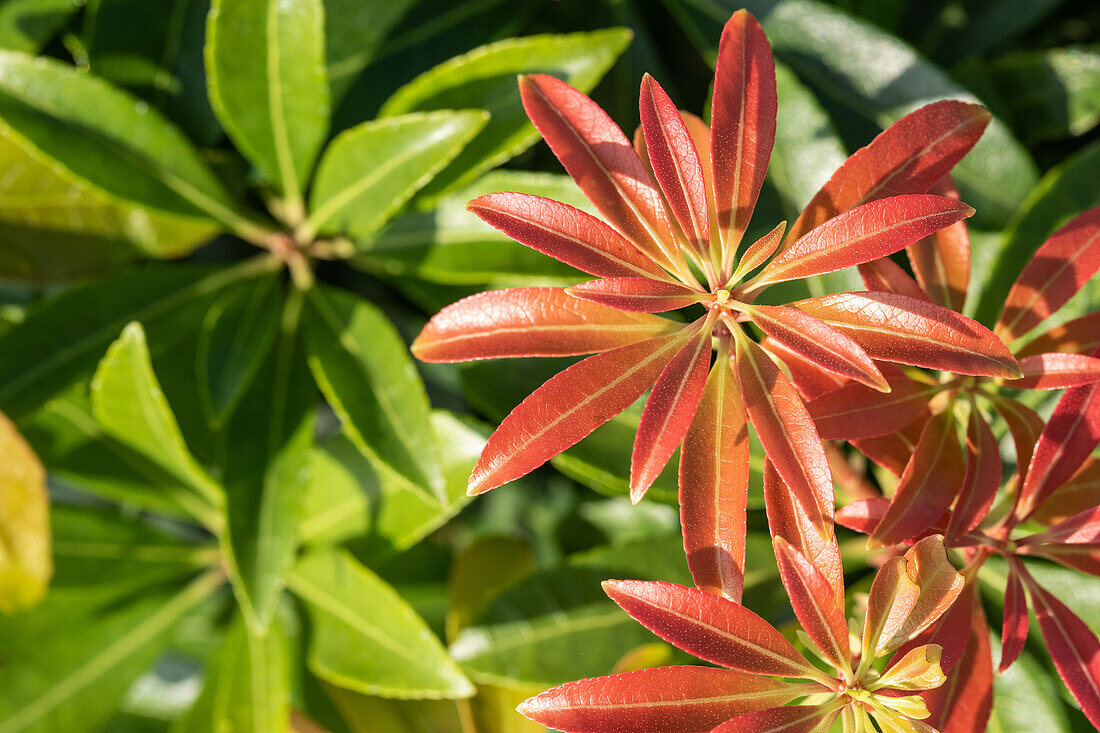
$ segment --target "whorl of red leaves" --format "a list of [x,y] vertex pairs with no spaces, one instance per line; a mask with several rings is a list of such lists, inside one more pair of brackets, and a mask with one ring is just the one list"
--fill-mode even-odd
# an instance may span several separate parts
[[[844,162],[790,227],[780,224],[754,243],[743,243],[774,143],[777,99],[771,48],[755,18],[738,10],[724,28],[716,64],[711,125],[677,108],[654,78],[642,79],[639,129],[632,142],[594,101],[553,76],[533,75],[519,79],[523,107],[558,159],[603,219],[549,199],[520,193],[492,193],[469,202],[469,210],[513,239],[599,278],[568,288],[522,288],[481,293],[446,307],[429,322],[412,347],[419,359],[440,362],[523,356],[589,356],[554,376],[518,405],[491,436],[468,481],[472,496],[522,476],[572,446],[648,392],[630,465],[630,498],[637,503],[679,447],[679,488],[685,552],[697,590],[665,583],[608,581],[606,591],[626,612],[670,643],[721,667],[667,667],[568,683],[526,701],[519,710],[532,719],[563,731],[812,731],[841,720],[846,730],[908,730],[981,731],[990,713],[994,675],[985,614],[975,585],[982,564],[996,554],[1008,560],[1000,669],[1010,666],[1027,639],[1029,598],[1058,671],[1090,720],[1100,727],[1100,647],[1093,632],[1029,574],[1023,558],[1042,558],[1100,576],[1100,462],[1090,456],[1100,440],[1100,321],[1095,313],[1063,324],[1019,344],[1100,269],[1100,209],[1087,210],[1054,233],[1023,269],[992,332],[962,315],[969,279],[968,208],[947,174],[978,140],[990,118],[982,107],[957,101],[934,102],[904,117]],[[778,569],[816,663],[740,602],[743,593],[750,423],[766,452],[764,494]],[[836,522],[869,535],[868,545],[888,556],[872,585],[862,639],[849,636],[840,553],[834,533],[834,481],[860,498],[835,512]],[[868,290],[822,296],[778,306],[755,302],[769,285],[857,266]],[[844,440],[899,479],[888,498],[846,466],[842,448],[824,441]],[[1013,397],[1020,389],[1066,390],[1048,422]],[[1017,471],[1006,483],[991,418],[1003,420],[1015,443]],[[966,563],[961,576],[948,561],[944,544]],[[889,256],[905,251],[912,274]],[[681,310],[687,321],[653,314]],[[870,663],[889,654],[884,671]]]

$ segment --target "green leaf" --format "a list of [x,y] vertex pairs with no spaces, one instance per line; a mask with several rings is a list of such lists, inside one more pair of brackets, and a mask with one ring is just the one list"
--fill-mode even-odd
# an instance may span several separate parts
[[1007,106],[1015,129],[1028,141],[1053,140],[1086,134],[1100,121],[1100,45],[1014,53],[996,59],[988,68],[987,73]]
[[[775,54],[816,92],[840,108],[884,128],[917,107],[942,98],[975,99],[942,71],[903,42],[866,22],[814,0],[666,0],[666,4],[713,64],[722,26],[734,10],[744,6],[760,19]],[[978,145],[951,172],[965,200],[977,209],[973,226],[996,229],[1006,223],[1037,179],[1037,170],[1028,153],[1013,137],[1003,122],[993,119]]]
[[211,147],[223,133],[207,98],[203,53],[206,20],[211,0],[95,0],[85,9],[83,39],[92,72],[132,91],[163,111],[201,145]]
[[65,23],[79,8],[81,4],[70,0],[5,0],[0,6],[0,48],[10,49],[28,52],[37,52]]
[[305,556],[290,577],[288,586],[308,605],[313,627],[308,660],[309,669],[319,677],[333,684],[366,694],[400,698],[462,698],[473,694],[473,688],[425,624],[393,589],[346,552],[322,551]]
[[515,537],[498,535],[479,538],[462,550],[455,558],[448,581],[447,598],[446,635],[451,641],[481,613],[492,599],[505,589],[533,573],[535,569],[533,553],[529,542]]
[[272,620],[285,577],[294,564],[298,525],[302,512],[302,497],[310,482],[310,462],[315,424],[316,391],[306,363],[299,328],[303,294],[294,290],[282,311],[279,337],[273,353],[227,426],[227,448],[224,469],[229,541],[235,563],[234,586],[245,617],[255,632],[262,633]]
[[373,0],[366,2],[359,0],[323,0],[325,16],[326,64],[333,104],[338,104],[359,74],[370,62],[389,33],[413,4],[415,0]]
[[197,462],[188,450],[175,419],[153,371],[144,331],[139,323],[134,322],[125,327],[121,335],[108,349],[91,382],[93,414],[104,432],[143,455],[187,485],[211,507],[220,508],[225,504],[224,491]]
[[208,667],[202,693],[192,709],[172,727],[173,733],[208,733],[212,731],[231,731],[235,733],[265,733],[287,731],[290,717],[290,679],[288,641],[277,624],[271,624],[264,635],[256,635],[239,615],[232,625],[222,646]]
[[206,313],[199,339],[197,368],[200,380],[200,396],[209,421],[214,428],[223,425],[249,387],[267,356],[278,332],[283,298],[278,276],[271,275],[230,288],[217,299]]
[[[64,180],[77,183],[77,205],[87,192],[94,192],[89,227],[94,235],[100,229],[122,228],[136,246],[152,256],[165,257],[184,255],[216,230],[212,219],[241,230],[250,226],[186,137],[149,104],[96,78],[57,61],[10,51],[0,51],[0,119],[10,158],[33,157],[57,171],[53,178],[45,177],[45,199],[39,199],[35,178],[42,178],[41,171],[30,170],[31,178],[21,183],[13,176],[11,196],[31,196],[28,202],[39,206],[23,218],[15,218],[13,223],[48,228],[73,229],[66,221],[83,217],[81,210],[68,211]],[[189,238],[165,238],[157,232],[166,223],[173,228],[183,226],[190,232]],[[101,211],[104,201],[130,207],[126,216]]]
[[[1008,234],[996,254],[991,255],[991,267],[985,270],[988,274],[983,277],[979,275],[971,285],[971,291],[977,294],[969,302],[977,304],[973,316],[986,325],[992,325],[998,317],[1011,287],[1027,262],[1043,243],[1054,231],[1076,215],[1094,206],[1100,205],[1100,191],[1095,184],[1097,170],[1100,165],[1100,142],[1094,142],[1048,172],[1029,196],[1008,228]],[[1057,313],[1059,318],[1069,317],[1071,310],[1068,305]]]
[[445,700],[398,700],[360,694],[334,685],[325,685],[325,691],[339,711],[351,733],[375,733],[379,731],[392,733],[465,733],[455,702]]
[[623,28],[584,33],[528,36],[494,43],[449,60],[422,74],[396,92],[382,107],[381,116],[390,116],[439,109],[477,107],[488,111],[492,116],[485,128],[450,165],[425,188],[420,196],[428,202],[449,190],[468,184],[485,171],[515,156],[533,144],[539,137],[521,106],[516,76],[529,73],[549,73],[586,92],[591,90],[623,52],[631,39],[631,33]]
[[133,680],[154,660],[167,642],[171,629],[186,614],[206,599],[223,583],[219,571],[209,571],[174,594],[152,586],[127,602],[92,603],[79,589],[54,591],[36,611],[0,625],[0,656],[19,662],[0,666],[0,733],[54,733],[58,731],[91,731],[102,725]]
[[330,105],[325,58],[324,13],[321,0],[213,0],[207,28],[206,64],[210,98],[215,112],[232,141],[269,182],[288,199],[292,218],[298,216],[312,166],[328,132]]
[[429,418],[430,406],[422,383],[403,341],[380,310],[363,298],[332,288],[314,288],[311,292],[306,324],[310,368],[327,400],[339,417],[348,435],[359,449],[417,489],[426,492],[426,498],[442,498],[443,480]]
[[784,201],[788,218],[792,221],[847,157],[846,150],[826,112],[812,93],[786,65],[776,62],[776,79],[778,100],[776,138],[767,174]]
[[[988,729],[989,733],[1030,733],[1037,731],[1056,733],[1067,733],[1072,730],[1066,707],[1061,701],[1062,689],[1056,673],[1025,650],[1010,668],[994,676],[994,703]],[[996,638],[992,638],[993,658],[999,660],[1000,650]]]
[[33,307],[20,324],[0,333],[0,352],[6,355],[0,362],[0,407],[16,422],[77,382],[90,377],[104,351],[129,321],[141,321],[149,333],[152,353],[159,354],[196,329],[211,300],[227,286],[273,270],[277,263],[264,259],[256,259],[228,268],[176,264],[137,266],[64,292]]
[[408,115],[365,122],[340,134],[327,149],[319,164],[315,183],[310,194],[310,213],[305,225],[307,232],[326,234],[347,234],[356,239],[370,238],[418,190],[459,153],[463,146],[483,128],[488,118],[487,113],[471,110]]
[[0,468],[0,613],[11,613],[35,605],[44,595],[53,570],[48,512],[49,508],[45,469],[27,442],[7,417],[0,413],[0,455],[4,456]]
[[451,285],[480,284],[499,279],[506,279],[512,284],[541,284],[570,285],[589,277],[573,268],[512,240],[484,222],[464,207],[467,202],[483,194],[501,191],[514,191],[552,198],[591,212],[591,205],[568,176],[510,171],[493,171],[466,187],[441,197],[432,211],[406,213],[395,219],[353,263],[360,267],[399,277],[414,277]]
[[[939,24],[948,26],[937,37],[935,58],[947,58],[948,63],[963,57],[982,54],[1021,36],[1027,30],[1039,26],[1042,20],[1061,5],[1065,4],[1066,0],[969,0],[966,4],[958,7],[964,14],[964,22],[943,23],[950,16],[945,12]],[[1045,31],[1046,27],[1039,27],[1039,31]]]
[[305,492],[303,518],[299,531],[302,542],[308,544],[337,544],[354,538],[354,548],[358,557],[372,559],[404,551],[445,523],[471,500],[466,493],[468,476],[484,445],[488,427],[469,418],[435,410],[430,417],[439,444],[446,487],[446,499],[438,501],[386,472],[376,472],[370,462],[344,433],[334,435],[316,448],[312,460],[312,478]]

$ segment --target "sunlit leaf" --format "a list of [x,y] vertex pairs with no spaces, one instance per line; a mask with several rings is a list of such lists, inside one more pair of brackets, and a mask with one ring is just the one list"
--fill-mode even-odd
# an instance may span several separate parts
[[8,418],[0,412],[0,453],[4,458],[0,468],[0,611],[8,614],[35,605],[44,595],[53,570],[49,510],[45,471],[39,459]]

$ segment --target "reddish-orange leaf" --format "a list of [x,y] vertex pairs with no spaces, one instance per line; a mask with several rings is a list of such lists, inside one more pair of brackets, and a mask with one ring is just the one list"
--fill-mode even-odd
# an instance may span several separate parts
[[697,587],[740,602],[743,587],[746,533],[746,512],[749,470],[749,450],[747,420],[744,404],[728,362],[728,354],[720,353],[708,377],[698,408],[682,444],[679,471],[680,515],[688,566]]
[[968,375],[1014,378],[1020,376],[1015,359],[1004,344],[980,324],[945,308],[926,302],[890,293],[871,292],[867,293],[842,293],[809,299],[791,304],[843,331],[861,345],[872,358]]
[[886,498],[871,498],[853,502],[837,510],[835,516],[836,523],[847,528],[860,533],[870,535],[881,520],[890,506],[890,500]]
[[955,431],[955,419],[950,409],[931,418],[922,432],[912,456],[903,473],[889,508],[868,541],[869,546],[883,547],[901,542],[919,535],[934,525],[951,505],[964,480],[966,469]]
[[859,273],[867,289],[872,291],[891,292],[921,300],[929,300],[928,296],[917,282],[892,260],[888,258],[881,258],[870,262],[863,263],[858,266]]
[[685,435],[691,423],[702,395],[711,361],[711,329],[705,325],[694,338],[682,347],[663,370],[654,385],[643,412],[633,447],[630,484],[632,502],[637,503],[660,473]]
[[1093,575],[1100,575],[1100,507],[1092,506],[1056,524],[1046,531],[1020,539],[1018,552],[1022,554],[1040,555],[1056,561],[1071,568]]
[[820,534],[828,538],[832,532],[831,523],[834,505],[832,482],[827,460],[815,427],[800,398],[787,378],[761,348],[741,335],[737,340],[735,368],[747,411],[768,457],[798,500],[800,505]]
[[820,436],[824,439],[852,439],[880,437],[900,430],[913,421],[924,411],[930,398],[936,393],[938,387],[914,381],[898,371],[886,371],[886,380],[892,390],[883,392],[858,384],[849,384],[809,401],[806,406],[817,427]]
[[1061,678],[1093,725],[1100,727],[1100,643],[1085,623],[1055,597],[1037,584],[1025,571],[1023,578],[1027,586],[1045,642]]
[[773,259],[753,281],[762,284],[779,282],[831,272],[887,256],[926,236],[973,214],[973,208],[949,198],[927,194],[912,194],[874,201],[839,215],[809,231]]
[[651,165],[671,210],[694,249],[705,257],[709,257],[710,224],[705,180],[701,164],[690,134],[677,108],[660,86],[650,75],[646,74],[641,84],[640,103],[640,117]]
[[712,166],[718,220],[723,246],[723,273],[728,273],[736,250],[751,217],[765,174],[775,137],[777,102],[774,65],[768,40],[756,19],[745,10],[738,10],[726,23],[721,36],[716,62],[712,109]]
[[1093,313],[1074,319],[1051,329],[1033,340],[1016,352],[1018,358],[1042,353],[1055,352],[1089,354],[1100,345],[1100,310]]
[[773,542],[780,575],[800,624],[819,651],[839,670],[850,665],[849,635],[843,605],[837,605],[833,588],[821,572],[795,548],[782,537],[774,537]]
[[1020,358],[1018,362],[1024,377],[1014,380],[1005,380],[1005,386],[1018,389],[1044,389],[1049,390],[1080,386],[1100,380],[1100,359],[1080,354],[1070,353],[1042,353]]
[[1061,521],[1092,507],[1100,506],[1100,460],[1090,457],[1084,462],[1079,470],[1064,484],[1055,491],[1032,515],[1032,519],[1050,525]]
[[719,261],[721,254],[721,237],[719,233],[714,196],[713,175],[713,169],[711,157],[711,135],[710,128],[702,119],[695,115],[681,110],[681,116],[688,130],[699,158],[703,172],[705,188],[707,195],[710,226],[710,238],[712,250],[712,260]]
[[665,582],[611,580],[602,584],[608,596],[640,623],[665,640],[699,658],[725,667],[755,674],[797,678],[815,674],[815,668],[780,633],[756,614],[739,604],[704,591]]
[[987,514],[1001,485],[1002,477],[1002,467],[997,441],[984,417],[973,405],[968,422],[965,448],[966,456],[966,473],[949,522],[946,539],[949,546],[978,526]]
[[889,385],[872,360],[858,344],[840,331],[797,309],[786,307],[753,305],[745,309],[746,314],[764,333],[802,355],[820,367],[844,377],[852,379],[884,392],[889,390]]
[[1100,206],[1082,213],[1057,231],[1042,245],[1024,268],[1009,293],[995,331],[1006,343],[1022,336],[1060,308],[1100,269]]
[[851,439],[850,443],[867,457],[900,478],[908,463],[922,431],[930,416],[926,409],[913,421],[908,424],[900,431],[879,437],[862,439]]
[[697,666],[680,666],[648,669],[566,683],[528,699],[516,708],[522,715],[544,726],[568,733],[619,733],[666,730],[687,733],[705,733],[726,720],[751,711],[782,705],[799,694],[805,694],[804,687],[737,671]]
[[930,644],[937,644],[942,650],[940,665],[941,669],[945,674],[949,674],[963,655],[969,639],[976,595],[976,577],[972,575],[964,583],[961,591],[955,601],[937,621],[897,650],[890,663],[899,660],[915,648]]
[[[957,222],[908,247],[907,252],[916,280],[934,303],[958,312],[963,310],[969,282],[970,264],[970,252],[968,228],[965,222]],[[957,199],[961,198],[950,177],[945,175],[929,192]]]
[[701,298],[706,297],[704,293],[676,283],[646,278],[616,277],[585,282],[567,288],[567,292],[573,296],[619,309],[638,312],[659,312],[673,310],[700,302]]
[[[1025,518],[1055,490],[1076,472],[1100,442],[1100,382],[1068,389],[1055,407],[1035,447],[1020,494],[1017,516]],[[1100,348],[1093,355],[1100,356]]]
[[832,176],[811,201],[788,234],[788,241],[792,241],[832,217],[870,201],[895,195],[928,192],[970,150],[980,137],[990,119],[989,113],[981,106],[955,101],[940,101],[918,109],[894,123],[869,144],[852,155]]
[[994,410],[1002,417],[1012,436],[1016,451],[1018,480],[1023,480],[1026,474],[1033,450],[1046,425],[1038,414],[1018,401],[998,395],[991,398]]
[[1005,594],[1002,628],[1002,648],[998,672],[1002,672],[1009,668],[1018,657],[1026,642],[1028,631],[1028,606],[1023,584],[1016,569],[1020,562],[1010,555],[1009,562],[1010,571]]
[[599,354],[581,361],[556,375],[537,389],[510,413],[490,437],[469,479],[468,494],[477,495],[524,475],[582,439],[630,405],[651,386],[670,359],[701,327],[701,320],[672,334]]
[[801,395],[806,399],[811,399],[836,389],[845,384],[847,380],[840,376],[823,370],[815,363],[807,359],[798,352],[780,342],[765,336],[760,342],[760,346],[782,362],[790,370],[791,379]]
[[831,586],[836,606],[844,608],[844,577],[842,561],[835,534],[824,540],[797,504],[792,493],[779,476],[770,461],[765,461],[763,488],[769,527],[773,537],[781,537],[797,550],[818,569]]
[[671,226],[655,182],[620,129],[594,101],[564,82],[549,76],[538,74],[520,77],[519,84],[523,105],[529,117],[571,177],[602,214],[644,252],[660,264],[671,269],[673,260],[668,256],[674,241]]
[[781,222],[770,231],[747,248],[739,261],[736,269],[731,279],[737,281],[766,262],[775,252],[782,239],[785,228],[787,222]]
[[840,711],[834,706],[795,705],[772,708],[739,716],[713,729],[712,733],[809,733],[823,726],[827,729],[827,723],[836,718]]
[[666,277],[665,273],[628,240],[601,220],[564,203],[533,195],[505,192],[485,195],[468,202],[466,208],[514,240],[588,273],[603,277]]
[[681,328],[682,324],[657,316],[623,311],[576,298],[557,288],[516,288],[506,290],[482,292],[445,307],[428,322],[411,347],[416,358],[430,362],[447,362],[506,357],[535,356],[566,356],[605,351],[665,335]]
[[985,731],[993,704],[993,671],[989,640],[989,630],[985,615],[980,603],[975,603],[969,625],[969,637],[961,658],[947,678],[946,682],[938,688],[921,693],[931,714],[924,722],[942,733],[972,733],[976,731]]

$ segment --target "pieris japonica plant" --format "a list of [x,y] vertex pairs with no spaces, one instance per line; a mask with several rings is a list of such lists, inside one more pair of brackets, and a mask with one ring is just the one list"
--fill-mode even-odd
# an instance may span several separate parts
[[[963,316],[971,260],[964,204],[948,174],[979,140],[990,118],[981,106],[950,100],[926,105],[902,118],[844,162],[789,228],[782,222],[754,242],[744,241],[776,137],[777,97],[771,49],[761,27],[747,11],[738,11],[726,22],[718,49],[710,124],[678,108],[653,77],[643,77],[634,144],[593,100],[553,76],[531,75],[518,79],[525,110],[563,166],[603,218],[547,198],[512,192],[488,193],[469,202],[469,210],[513,239],[599,278],[566,288],[519,288],[484,292],[447,306],[428,323],[411,348],[422,361],[446,362],[509,357],[589,356],[555,375],[517,406],[489,439],[468,482],[474,496],[523,476],[594,431],[647,393],[629,467],[631,500],[637,503],[679,448],[679,500],[684,549],[697,590],[662,583],[608,581],[606,593],[644,626],[692,655],[724,667],[669,667],[569,683],[534,697],[518,708],[531,719],[565,731],[813,731],[839,724],[852,731],[984,730],[992,697],[988,628],[975,586],[978,568],[999,554],[1009,562],[1002,669],[1020,652],[1027,629],[1026,587],[1058,670],[1092,722],[1100,722],[1100,648],[1092,631],[1029,575],[1021,556],[1044,556],[1085,572],[1096,571],[1096,488],[1074,473],[1092,475],[1100,428],[1095,316],[1079,317],[1019,348],[1017,340],[1063,305],[1100,267],[1098,210],[1087,211],[1056,232],[1025,267],[993,331]],[[764,495],[779,570],[813,662],[802,657],[789,640],[741,605],[746,562],[746,529],[750,425],[765,452]],[[862,481],[863,498],[837,514],[845,525],[866,533],[882,567],[871,587],[862,634],[848,633],[842,567],[833,528],[835,500],[830,459],[844,461],[841,438],[899,477],[889,497]],[[857,266],[867,288],[775,305],[762,303],[770,286]],[[1019,472],[1000,497],[1003,464],[988,414],[999,415],[1015,440]],[[1068,389],[1048,423],[1013,397],[1017,389]],[[1045,518],[1052,527],[1028,534],[1023,525]],[[944,537],[964,570],[960,576],[947,559]],[[1059,512],[1059,494],[1075,512]],[[890,256],[905,252],[909,269]]]

